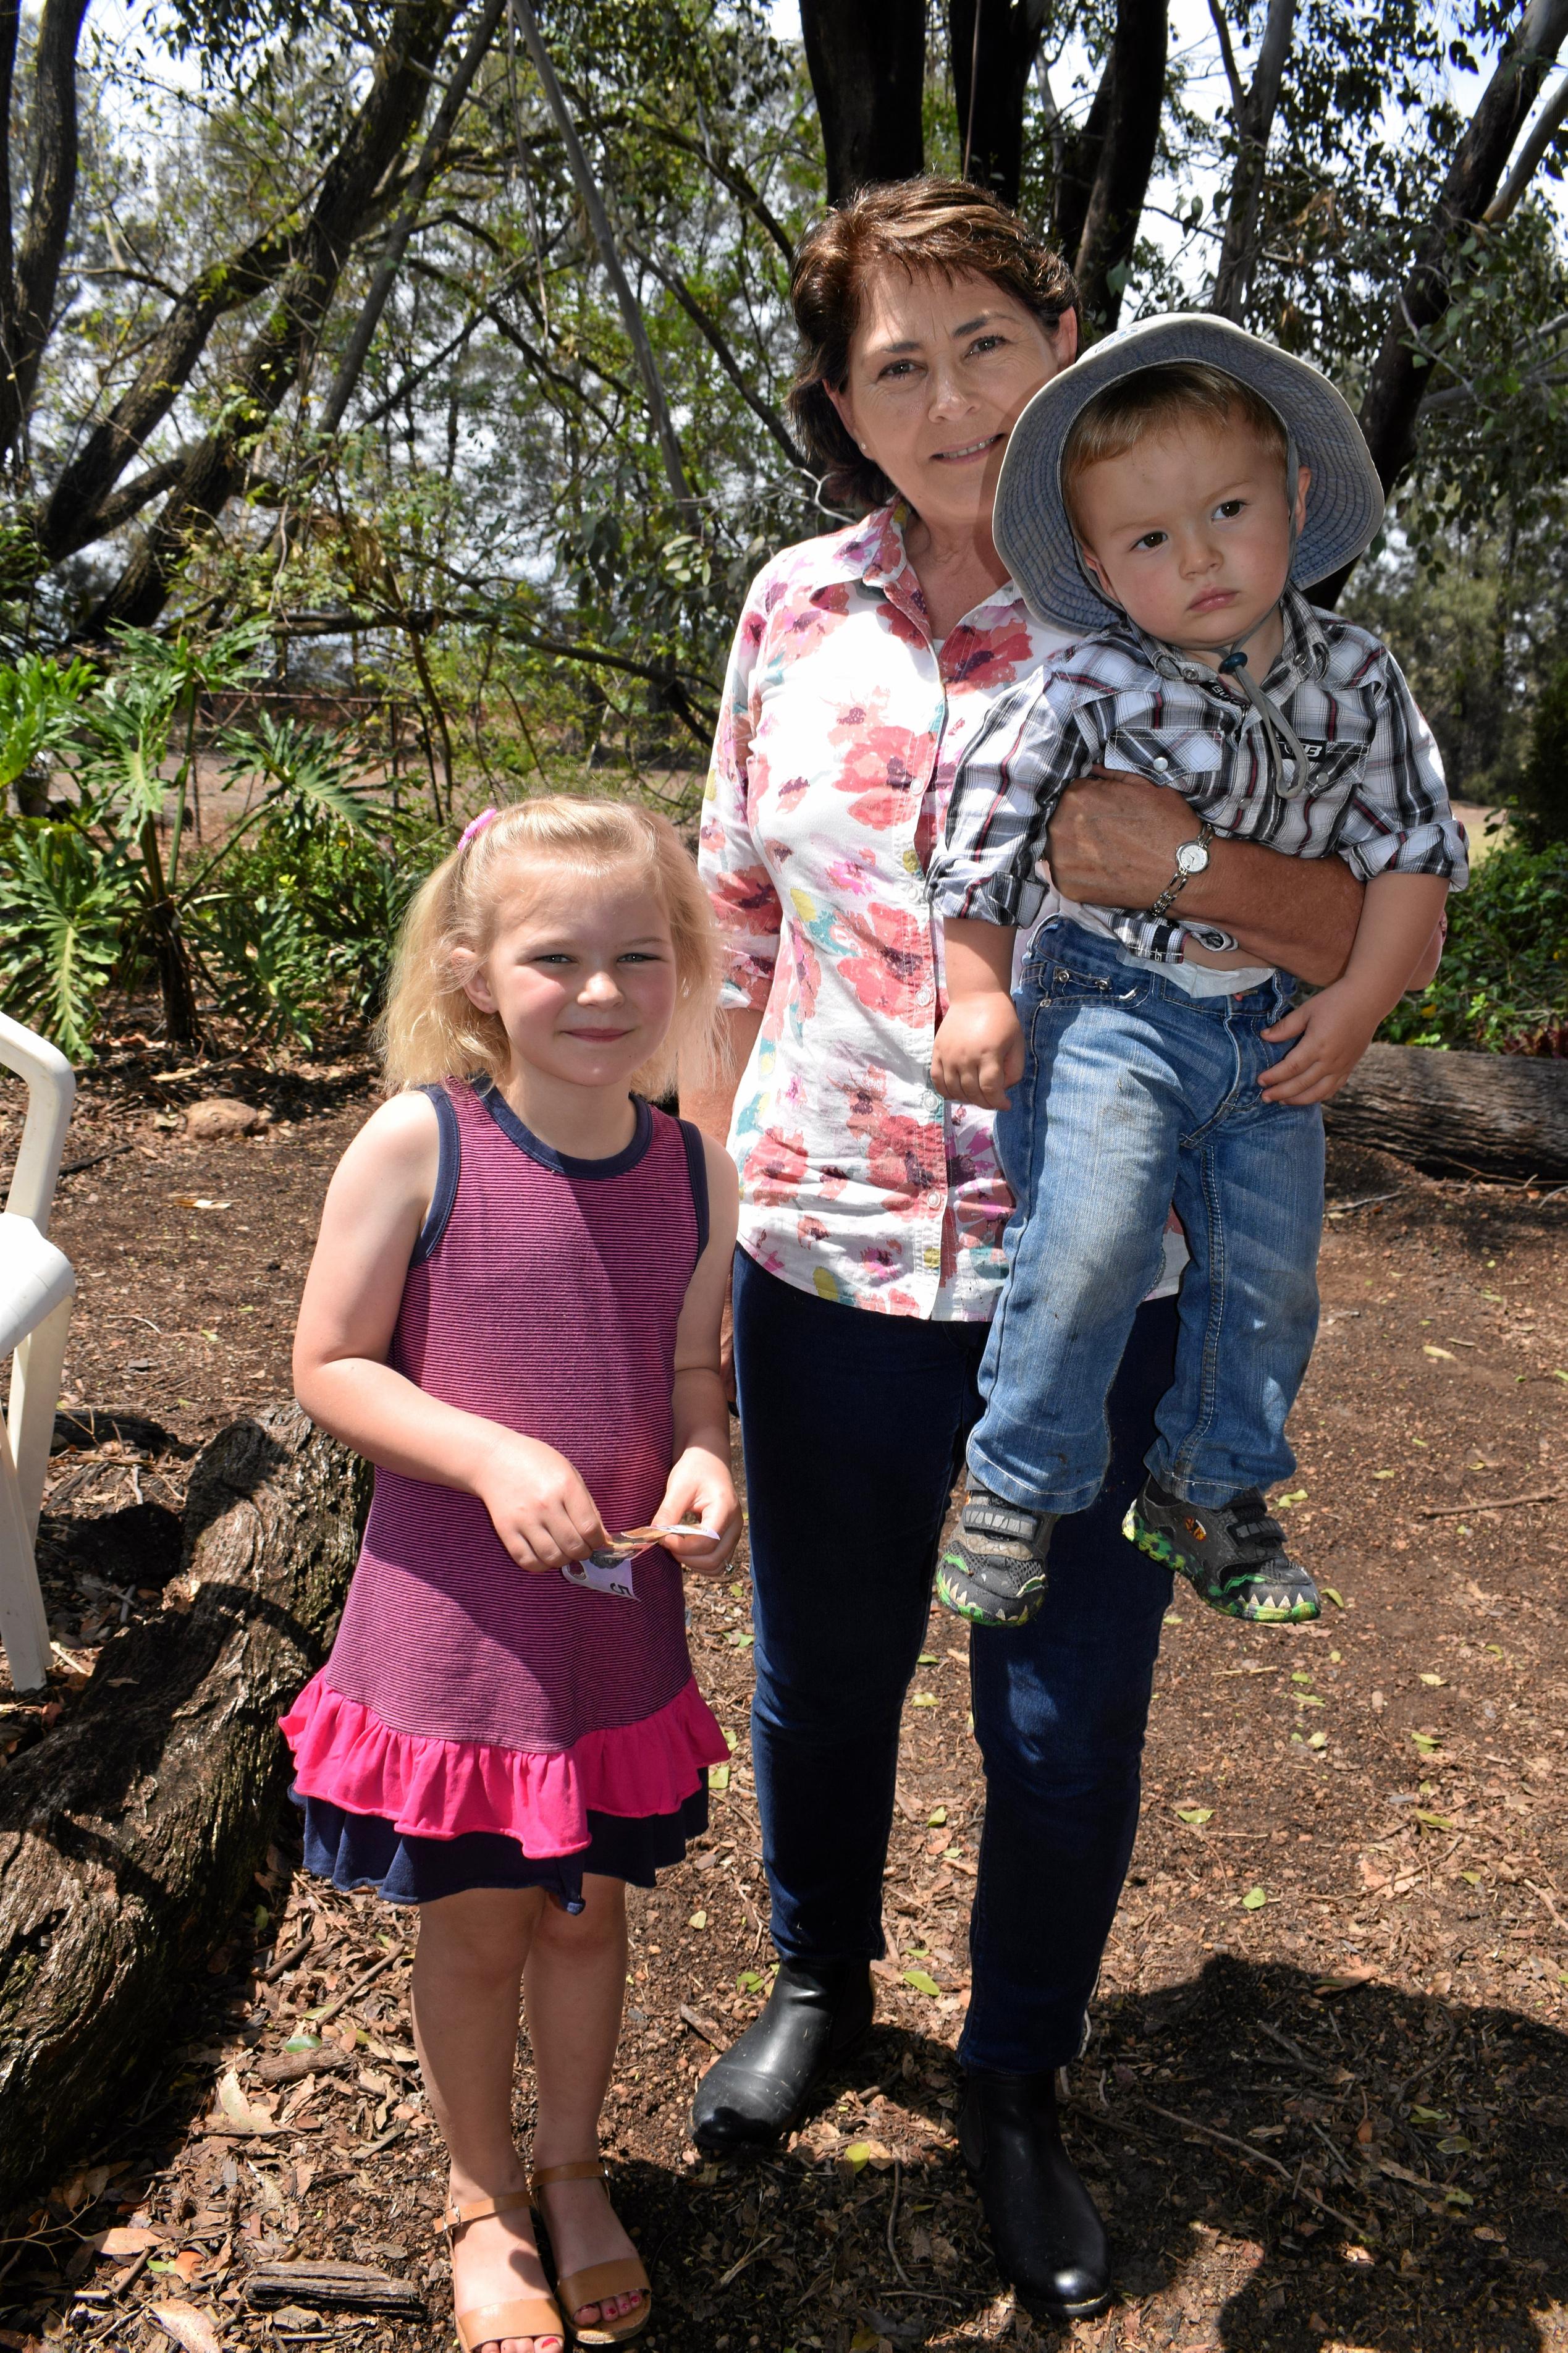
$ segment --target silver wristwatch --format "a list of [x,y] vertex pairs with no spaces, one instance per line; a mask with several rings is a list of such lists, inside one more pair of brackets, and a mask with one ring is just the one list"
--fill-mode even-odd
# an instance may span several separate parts
[[1214,826],[1204,820],[1197,837],[1179,845],[1175,854],[1177,871],[1170,883],[1147,910],[1151,917],[1159,918],[1164,916],[1178,895],[1193,877],[1205,871],[1210,863],[1210,844],[1214,837]]

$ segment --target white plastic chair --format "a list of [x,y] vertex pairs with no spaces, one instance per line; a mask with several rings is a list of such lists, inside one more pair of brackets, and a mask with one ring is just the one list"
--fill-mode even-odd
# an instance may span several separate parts
[[35,1545],[76,1281],[71,1264],[46,1235],[74,1100],[75,1078],[64,1056],[49,1042],[0,1013],[0,1062],[26,1080],[29,1104],[5,1208],[0,1215],[0,1363],[13,1356],[6,1428],[0,1444],[0,1633],[15,1690],[34,1690],[47,1681],[51,1654],[47,1621],[36,1567]]

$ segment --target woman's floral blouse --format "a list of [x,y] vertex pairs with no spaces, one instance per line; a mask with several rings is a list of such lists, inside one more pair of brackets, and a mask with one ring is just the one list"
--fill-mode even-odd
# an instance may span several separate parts
[[1001,1235],[1012,1204],[994,1159],[989,1113],[942,1101],[929,1082],[933,1034],[945,1010],[940,924],[927,896],[926,862],[943,828],[956,765],[991,702],[1068,640],[1031,617],[1010,582],[985,598],[934,648],[921,589],[904,548],[900,508],[888,507],[849,529],[784,550],[752,583],[736,633],[703,813],[700,863],[727,944],[726,1006],[763,1011],[762,1032],[737,1093],[730,1145],[742,1173],[742,1246],[773,1273],[830,1300],[894,1314],[967,1321],[989,1316],[1002,1276]]

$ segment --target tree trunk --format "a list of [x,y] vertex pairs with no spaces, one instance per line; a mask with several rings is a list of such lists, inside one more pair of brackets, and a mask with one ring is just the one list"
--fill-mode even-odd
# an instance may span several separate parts
[[[1500,184],[1516,139],[1568,31],[1568,0],[1531,0],[1509,42],[1460,141],[1435,211],[1421,238],[1411,271],[1394,297],[1383,343],[1368,381],[1359,417],[1385,491],[1394,489],[1414,454],[1418,411],[1435,372],[1419,349],[1447,313],[1453,292],[1451,269],[1466,229],[1481,220]],[[1352,566],[1313,588],[1313,603],[1332,608]]]
[[1435,1173],[1568,1183],[1568,1062],[1546,1058],[1447,1051],[1379,1043],[1371,1047],[1349,1082],[1326,1107],[1326,1123],[1333,1136],[1383,1150]]
[[5,287],[8,311],[0,322],[5,364],[0,374],[0,456],[15,465],[23,447],[26,417],[43,353],[53,323],[58,275],[70,226],[79,155],[76,58],[87,0],[46,0],[39,21],[34,69],[33,137],[26,226],[16,255],[14,280]]
[[107,1643],[90,1683],[58,1726],[0,1774],[0,2206],[47,2185],[57,2162],[124,2114],[127,2094],[153,2063],[166,2059],[171,2022],[251,1883],[288,1772],[276,1720],[321,1660],[353,1569],[369,1473],[289,1404],[220,1431],[195,1466],[186,1513],[184,1575],[195,1599]]
[[320,183],[316,204],[299,236],[295,258],[264,322],[234,368],[220,423],[193,447],[179,481],[115,585],[94,610],[83,633],[88,640],[102,640],[116,624],[149,627],[157,619],[183,563],[243,485],[260,437],[317,350],[342,273],[356,241],[374,216],[379,194],[423,113],[437,58],[451,26],[456,0],[402,0],[345,139]]
[[1110,82],[1107,115],[1075,262],[1083,322],[1095,333],[1110,332],[1116,324],[1155,154],[1163,100],[1168,41],[1167,0],[1118,0],[1116,29],[1104,73]]
[[[1293,34],[1296,0],[1271,0],[1251,88],[1237,95],[1233,113],[1237,149],[1226,221],[1211,310],[1240,325],[1243,321],[1258,258],[1258,228],[1268,148]],[[1235,73],[1219,0],[1211,0],[1211,10],[1226,40],[1226,66]]]
[[823,136],[829,202],[838,205],[863,185],[910,177],[923,170],[923,108],[926,0],[801,0],[804,46]]
[[949,0],[947,14],[959,144],[964,177],[993,191],[1012,206],[1018,203],[1022,176],[1024,117],[1027,83],[1047,15],[1046,0]]

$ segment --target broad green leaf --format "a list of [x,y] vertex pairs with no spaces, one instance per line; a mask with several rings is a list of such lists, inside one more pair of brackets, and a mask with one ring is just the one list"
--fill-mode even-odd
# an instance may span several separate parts
[[1261,1909],[1267,1905],[1268,1898],[1265,1890],[1260,1886],[1254,1886],[1240,1899],[1242,1908],[1254,1912]]
[[903,1971],[904,1981],[916,1990],[929,1997],[936,1997],[940,1992],[940,1988],[934,1978],[926,1971],[915,1968]]

